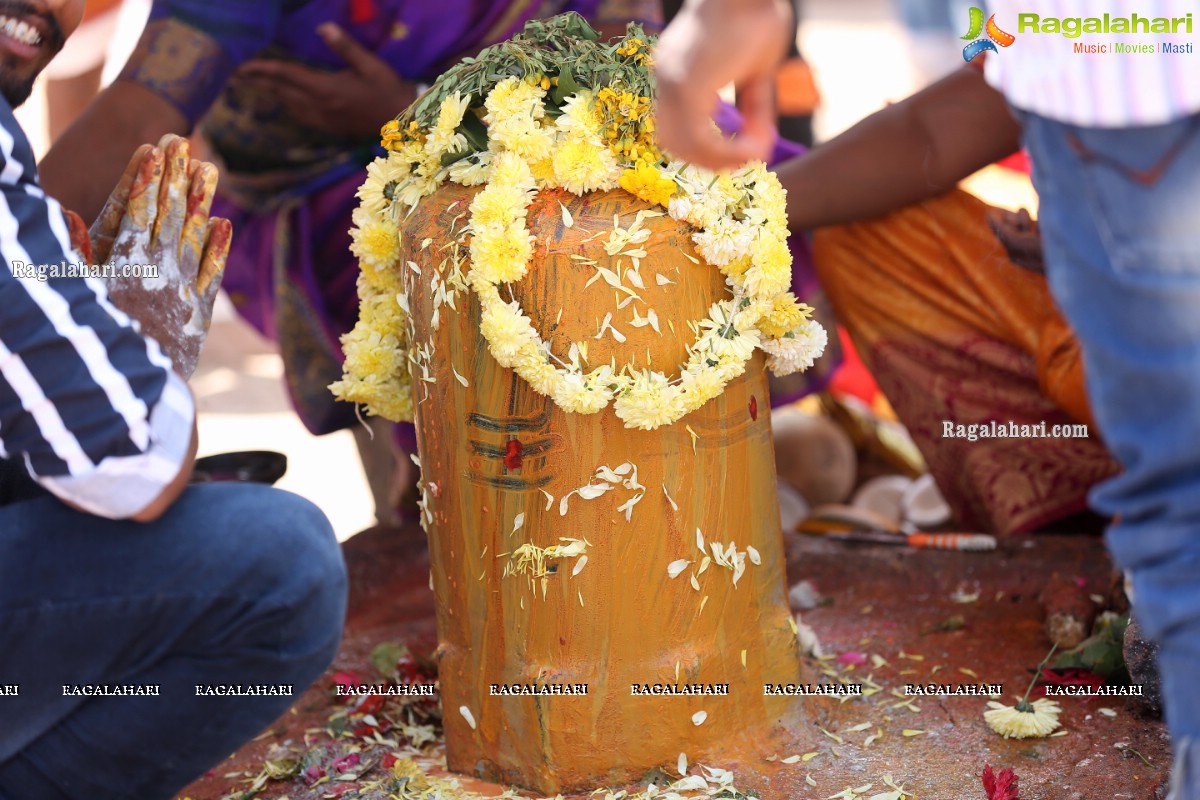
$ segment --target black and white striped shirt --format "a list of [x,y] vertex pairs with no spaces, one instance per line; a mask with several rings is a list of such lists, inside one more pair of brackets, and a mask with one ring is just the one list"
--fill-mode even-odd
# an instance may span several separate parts
[[20,459],[33,477],[52,493],[94,514],[114,518],[129,517],[146,507],[177,474],[187,454],[195,411],[191,394],[155,341],[140,336],[136,323],[111,304],[101,283],[93,279],[50,277],[44,280],[16,273],[14,262],[38,265],[77,262],[60,205],[45,195],[38,183],[32,149],[6,101],[0,96],[0,252],[8,268],[0,270],[0,459]]

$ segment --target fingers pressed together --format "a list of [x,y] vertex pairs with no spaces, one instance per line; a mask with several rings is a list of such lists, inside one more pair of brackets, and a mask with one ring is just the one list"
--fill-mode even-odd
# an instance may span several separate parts
[[214,165],[191,158],[189,142],[186,138],[168,133],[156,146],[144,145],[135,152],[116,187],[91,229],[93,256],[100,264],[110,259],[113,244],[122,232],[144,241],[146,251],[175,254],[184,280],[194,282],[200,294],[215,293],[225,266],[233,229],[228,220],[209,217],[219,175]]

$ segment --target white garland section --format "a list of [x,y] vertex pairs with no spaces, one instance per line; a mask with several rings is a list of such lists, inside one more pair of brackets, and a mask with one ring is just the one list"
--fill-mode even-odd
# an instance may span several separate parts
[[[827,333],[789,293],[792,258],[786,242],[785,191],[760,161],[731,174],[718,174],[680,163],[648,167],[678,187],[668,202],[669,215],[698,229],[692,238],[705,261],[724,272],[733,297],[712,304],[707,318],[693,326],[698,335],[676,379],[656,370],[600,366],[584,373],[577,357],[566,363],[552,354],[516,301],[504,301],[499,286],[520,281],[526,274],[533,244],[525,214],[537,190],[561,187],[577,195],[615,188],[626,168],[602,140],[594,93],[586,89],[569,98],[557,120],[544,115],[542,87],[510,77],[496,86],[485,100],[490,150],[441,167],[442,155],[462,152],[468,145],[456,131],[466,110],[466,101],[457,95],[445,98],[436,124],[423,141],[411,141],[371,166],[361,190],[352,247],[363,265],[363,314],[356,329],[345,337],[347,378],[330,388],[345,399],[379,405],[380,395],[399,392],[407,396],[386,398],[385,406],[411,410],[411,387],[406,375],[379,375],[380,355],[363,352],[379,346],[402,346],[403,334],[387,336],[408,308],[395,282],[380,274],[397,269],[400,251],[392,209],[414,205],[447,180],[469,186],[487,184],[471,203],[469,220],[471,269],[466,278],[482,304],[481,330],[493,357],[567,412],[592,414],[611,405],[626,427],[649,430],[673,423],[722,393],[727,383],[742,374],[756,347],[768,354],[768,367],[778,376],[809,368],[826,347]],[[380,301],[399,304],[378,318]],[[404,359],[386,358],[389,368]]]

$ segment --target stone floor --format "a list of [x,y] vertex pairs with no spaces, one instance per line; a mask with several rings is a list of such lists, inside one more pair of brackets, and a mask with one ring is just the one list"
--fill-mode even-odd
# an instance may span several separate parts
[[[755,791],[763,800],[823,799],[849,788],[873,784],[863,798],[888,790],[884,775],[921,800],[985,799],[979,776],[985,764],[1016,771],[1022,800],[1150,800],[1163,797],[1170,749],[1161,723],[1138,720],[1120,699],[1061,699],[1064,736],[1031,740],[1004,740],[988,730],[981,715],[987,698],[918,698],[911,708],[894,708],[898,698],[886,691],[840,704],[833,699],[809,698],[810,726],[781,741],[776,752],[710,764],[734,771],[739,789]],[[1009,704],[1021,693],[1050,645],[1042,630],[1037,594],[1053,572],[1084,579],[1090,592],[1103,593],[1112,573],[1099,538],[1085,535],[1043,535],[1006,541],[993,553],[933,552],[882,545],[852,545],[786,535],[789,581],[812,580],[825,601],[802,616],[817,634],[826,656],[852,651],[880,655],[888,664],[872,669],[874,680],[889,689],[939,672],[941,681],[1003,683]],[[379,642],[403,642],[426,653],[434,643],[433,598],[427,587],[428,557],[420,530],[369,530],[344,543],[353,585],[347,634],[334,669],[364,670],[370,650]],[[180,796],[197,800],[254,797],[300,800],[334,796],[369,797],[370,769],[356,781],[309,787],[305,781],[267,782],[257,794],[243,793],[272,744],[300,742],[326,722],[334,707],[328,676],[299,701],[295,710]],[[790,765],[765,761],[765,757],[817,752],[816,757]],[[962,627],[941,632],[932,630],[956,615]],[[501,788],[469,781],[472,790],[499,794]],[[836,659],[811,665],[833,667],[854,678]],[[883,734],[867,748],[863,741],[878,728]],[[827,737],[819,728],[843,737],[844,744]],[[847,732],[866,722],[870,729]]]

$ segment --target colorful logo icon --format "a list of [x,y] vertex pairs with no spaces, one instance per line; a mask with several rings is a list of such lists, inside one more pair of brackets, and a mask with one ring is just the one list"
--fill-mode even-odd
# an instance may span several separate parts
[[[1004,31],[997,26],[994,13],[984,25],[984,11],[977,7],[970,7],[969,28],[967,33],[960,39],[971,40],[963,49],[963,57],[966,62],[970,62],[985,51],[997,52],[997,45],[1001,47],[1009,47],[1015,40],[1015,36]],[[986,31],[986,37],[980,39],[980,35]]]

